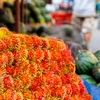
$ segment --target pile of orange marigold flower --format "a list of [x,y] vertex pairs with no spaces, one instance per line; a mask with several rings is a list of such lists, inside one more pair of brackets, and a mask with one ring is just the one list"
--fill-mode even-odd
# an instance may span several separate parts
[[57,39],[51,38],[46,38],[35,36],[31,36],[24,34],[16,34],[12,32],[5,28],[0,28],[0,100],[92,100],[91,96],[88,93],[82,82],[82,81],[79,77],[75,72],[75,66],[74,61],[68,48],[69,47],[65,45],[63,41]]

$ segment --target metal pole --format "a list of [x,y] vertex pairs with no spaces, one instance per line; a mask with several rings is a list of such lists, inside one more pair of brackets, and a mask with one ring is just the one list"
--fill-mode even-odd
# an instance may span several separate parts
[[20,4],[19,0],[15,0],[15,13],[16,11],[15,15],[16,13],[15,18],[15,31],[18,32],[20,31]]

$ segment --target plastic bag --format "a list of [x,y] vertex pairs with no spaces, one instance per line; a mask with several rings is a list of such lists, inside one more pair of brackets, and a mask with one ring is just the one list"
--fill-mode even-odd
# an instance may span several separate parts
[[87,81],[83,79],[83,82],[88,92],[92,97],[93,100],[100,100],[100,88],[97,87],[88,83]]

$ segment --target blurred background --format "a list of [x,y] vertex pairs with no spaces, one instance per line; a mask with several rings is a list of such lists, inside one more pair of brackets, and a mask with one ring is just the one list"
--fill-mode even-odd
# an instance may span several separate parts
[[[61,39],[66,43],[68,42],[72,42],[77,43],[83,46],[85,48],[83,49],[88,49],[88,48],[86,44],[84,44],[84,39],[82,40],[83,37],[74,31],[74,30],[71,23],[72,19],[73,13],[74,0],[0,0],[0,27],[7,27],[9,30],[20,33],[32,35],[36,35],[44,37],[53,37]],[[99,1],[100,0],[96,1],[96,14],[93,28],[92,32],[92,36],[89,45],[89,49],[91,49],[93,53],[94,52],[99,49],[100,49],[100,45],[99,47],[98,44],[100,41],[100,32],[99,23],[100,15],[99,17],[100,10]],[[75,41],[78,40],[80,41]]]

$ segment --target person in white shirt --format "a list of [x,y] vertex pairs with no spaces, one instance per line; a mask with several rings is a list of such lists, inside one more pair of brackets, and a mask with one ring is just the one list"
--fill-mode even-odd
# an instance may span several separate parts
[[74,0],[73,7],[73,11],[72,24],[74,27],[76,29],[82,32],[83,33],[85,33],[83,35],[85,43],[88,45],[90,41],[91,37],[91,32],[93,28],[94,22],[94,18],[96,14],[96,0]]

